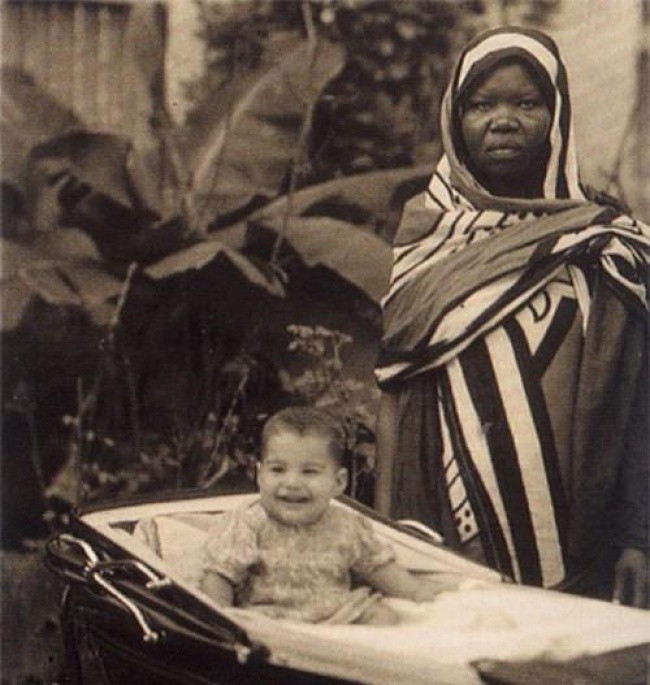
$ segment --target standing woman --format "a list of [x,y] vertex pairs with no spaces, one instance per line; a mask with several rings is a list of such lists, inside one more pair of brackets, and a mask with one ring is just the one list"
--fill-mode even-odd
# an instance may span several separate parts
[[591,201],[578,178],[566,71],[554,41],[538,31],[508,28],[488,31],[469,44],[460,57],[443,102],[441,128],[444,153],[426,192],[408,201],[395,240],[391,286],[383,302],[384,332],[376,373],[383,392],[378,419],[378,461],[377,508],[396,518],[417,518],[441,532],[449,546],[499,570],[516,581],[644,606],[648,539],[647,282],[650,230],[614,206]]

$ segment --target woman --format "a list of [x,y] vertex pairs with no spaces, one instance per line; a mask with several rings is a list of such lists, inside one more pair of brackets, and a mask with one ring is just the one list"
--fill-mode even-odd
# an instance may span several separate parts
[[644,605],[645,599],[648,487],[646,337],[648,229],[610,205],[591,203],[578,179],[566,71],[554,42],[542,33],[525,29],[496,29],[479,36],[462,52],[443,102],[441,128],[444,153],[426,192],[408,201],[395,241],[391,286],[383,302],[385,331],[376,372],[383,393],[378,420],[378,482],[375,506],[393,517],[419,518],[443,533],[448,545],[499,570],[519,582]]

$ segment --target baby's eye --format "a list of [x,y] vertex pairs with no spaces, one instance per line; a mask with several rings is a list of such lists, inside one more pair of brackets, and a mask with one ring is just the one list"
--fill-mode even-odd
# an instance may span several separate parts
[[307,469],[303,469],[302,473],[306,475],[315,475],[321,472],[318,469],[314,468],[305,468]]
[[269,472],[275,474],[279,474],[284,473],[285,469],[283,466],[279,465],[268,465],[267,468]]

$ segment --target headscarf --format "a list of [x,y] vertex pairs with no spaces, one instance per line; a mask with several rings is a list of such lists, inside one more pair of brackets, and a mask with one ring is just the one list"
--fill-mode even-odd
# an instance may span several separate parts
[[[580,256],[596,257],[615,288],[633,306],[647,306],[645,273],[650,253],[650,228],[614,209],[589,203],[580,183],[572,125],[567,73],[555,43],[547,35],[531,29],[499,28],[484,32],[467,46],[458,59],[441,107],[441,131],[443,154],[426,191],[407,202],[394,243],[394,259],[389,292],[383,300],[384,332],[376,373],[379,383],[386,386],[446,363],[545,287],[566,264]],[[548,136],[549,153],[541,198],[524,199],[494,196],[481,186],[464,162],[460,126],[460,105],[472,85],[502,61],[517,57],[534,71],[548,99],[552,88],[552,120]]]
[[[458,151],[463,148],[460,126],[460,105],[476,82],[505,60],[516,58],[528,66],[548,103],[553,117],[549,133],[550,153],[545,174],[542,200],[572,200],[582,202],[586,200],[579,183],[568,84],[567,71],[554,41],[541,32],[529,29],[497,28],[482,34],[467,46],[458,61],[443,101],[441,127],[443,149],[449,161],[451,183],[469,197],[477,208],[504,208],[503,198],[495,198],[481,188],[459,158]],[[512,207],[519,211],[531,208],[531,203],[538,209],[546,209],[550,206],[545,203],[541,206],[538,200],[518,201]],[[563,202],[557,208],[566,206]]]

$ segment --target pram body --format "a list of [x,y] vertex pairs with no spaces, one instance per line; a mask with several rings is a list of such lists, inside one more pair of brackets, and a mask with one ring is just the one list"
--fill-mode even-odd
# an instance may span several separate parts
[[619,685],[641,685],[646,682],[650,635],[650,613],[507,583],[497,574],[446,549],[419,526],[392,522],[345,497],[335,505],[355,508],[371,520],[376,533],[390,542],[402,563],[418,574],[435,574],[449,581],[450,589],[433,602],[420,605],[393,599],[402,619],[398,626],[312,625],[273,620],[242,609],[222,609],[198,589],[202,549],[210,519],[231,508],[254,502],[255,493],[212,494],[200,491],[105,505],[76,512],[71,518],[69,530],[49,539],[46,556],[47,565],[66,582],[61,611],[68,675],[75,685],[184,685],[297,684],[326,685],[357,683],[365,685],[477,685],[481,683],[608,683]]

